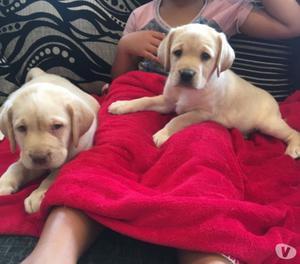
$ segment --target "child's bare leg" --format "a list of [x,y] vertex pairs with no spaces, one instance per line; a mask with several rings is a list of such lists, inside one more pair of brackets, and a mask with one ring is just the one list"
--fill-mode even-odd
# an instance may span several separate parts
[[179,264],[232,264],[232,262],[231,262],[221,255],[215,254],[206,253],[202,253],[187,251],[180,251],[179,254]]
[[65,207],[58,207],[52,210],[46,222],[40,238],[36,246],[32,252],[21,264],[36,264],[34,263],[53,264],[75,264],[80,256],[84,251],[96,238],[98,233],[104,228],[89,218],[83,213],[81,211]]

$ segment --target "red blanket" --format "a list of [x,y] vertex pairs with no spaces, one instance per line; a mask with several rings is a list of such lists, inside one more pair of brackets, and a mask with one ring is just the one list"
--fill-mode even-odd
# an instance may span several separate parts
[[[194,125],[174,135],[159,149],[153,144],[152,135],[170,119],[172,115],[163,115],[153,112],[142,112],[118,116],[107,114],[107,108],[114,100],[151,96],[161,93],[165,78],[159,75],[139,72],[132,72],[116,80],[113,84],[110,92],[103,101],[100,116],[100,124],[96,137],[95,147],[79,156],[64,166],[54,185],[50,188],[43,202],[41,211],[30,216],[24,212],[23,199],[36,187],[37,183],[30,184],[14,195],[0,197],[0,233],[5,234],[18,234],[39,235],[45,218],[51,207],[55,205],[64,205],[81,209],[98,222],[116,231],[141,240],[179,248],[209,252],[220,252],[231,255],[249,264],[300,263],[300,161],[295,161],[284,154],[285,144],[273,138],[257,133],[252,136],[250,140],[245,140],[238,130],[230,130],[212,122]],[[289,124],[300,131],[300,93],[296,93],[281,105],[282,112]],[[18,156],[9,154],[7,141],[0,144],[0,174]],[[287,244],[298,250],[298,255],[289,261],[278,258],[278,251],[284,257],[289,257],[293,249],[285,246],[275,246],[281,243]]]

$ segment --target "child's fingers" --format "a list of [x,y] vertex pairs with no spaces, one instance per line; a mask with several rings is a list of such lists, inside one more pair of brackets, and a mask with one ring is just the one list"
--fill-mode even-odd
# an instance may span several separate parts
[[158,57],[154,55],[150,52],[146,51],[145,54],[144,58],[154,61],[159,62]]
[[149,53],[153,55],[156,59],[157,61],[157,58],[158,46],[152,45],[148,47],[146,51],[147,53],[148,51],[147,55]]
[[157,39],[161,41],[162,40],[164,39],[165,35],[165,34],[160,32],[154,31],[153,32],[152,36]]
[[156,47],[158,47],[160,45],[161,41],[161,40],[154,38],[151,40],[151,44]]
[[151,45],[149,45],[147,49],[147,51],[149,51],[151,53],[156,55],[158,50],[158,46],[153,44]]

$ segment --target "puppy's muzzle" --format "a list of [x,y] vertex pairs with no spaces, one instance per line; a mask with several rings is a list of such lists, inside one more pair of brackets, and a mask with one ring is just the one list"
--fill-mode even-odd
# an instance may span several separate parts
[[179,70],[180,78],[180,82],[184,84],[191,84],[192,81],[196,73],[194,70],[188,69],[181,69],[183,70]]
[[48,164],[50,160],[51,154],[50,152],[45,153],[33,152],[35,153],[30,153],[29,156],[33,164],[39,166],[46,165]]

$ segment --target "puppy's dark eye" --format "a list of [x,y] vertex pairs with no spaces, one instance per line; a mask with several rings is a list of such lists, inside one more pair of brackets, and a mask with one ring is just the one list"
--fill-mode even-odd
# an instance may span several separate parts
[[201,60],[204,61],[208,61],[211,57],[207,52],[203,52],[201,55]]
[[27,131],[27,127],[25,125],[21,125],[16,128],[18,132],[23,133],[25,133]]
[[177,57],[180,57],[182,54],[182,50],[178,49],[180,50],[176,50],[172,53]]
[[63,126],[63,124],[55,124],[51,126],[51,129],[54,130],[58,130],[62,128]]

